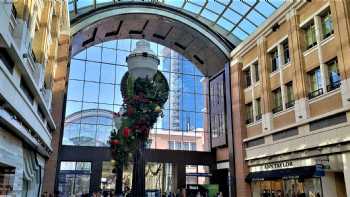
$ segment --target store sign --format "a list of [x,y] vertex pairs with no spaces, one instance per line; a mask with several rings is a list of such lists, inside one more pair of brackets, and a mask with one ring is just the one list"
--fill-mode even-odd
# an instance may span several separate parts
[[329,159],[328,157],[315,157],[317,158],[312,158],[296,160],[290,160],[278,162],[270,163],[268,163],[261,165],[254,166],[250,167],[250,172],[268,171],[273,170],[283,169],[300,167],[307,166],[311,166],[319,164],[323,166],[323,169],[331,169]]
[[280,169],[293,167],[293,161],[285,161],[283,162],[272,163],[266,164],[264,165],[264,169],[267,170]]

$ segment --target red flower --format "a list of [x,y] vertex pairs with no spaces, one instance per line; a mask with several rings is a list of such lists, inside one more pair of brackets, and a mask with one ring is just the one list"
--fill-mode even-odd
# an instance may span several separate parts
[[109,142],[113,145],[117,145],[121,143],[120,142],[118,139],[114,139]]
[[127,109],[127,115],[130,116],[134,113],[135,110],[133,109],[135,108],[129,107]]
[[137,101],[141,100],[140,99],[140,96],[136,95],[132,97],[134,98],[133,99]]
[[131,130],[127,127],[123,129],[123,133],[124,137],[128,138],[130,134]]

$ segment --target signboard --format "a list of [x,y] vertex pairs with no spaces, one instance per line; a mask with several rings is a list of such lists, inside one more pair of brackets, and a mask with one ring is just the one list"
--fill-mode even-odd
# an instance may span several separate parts
[[295,160],[290,160],[278,162],[264,163],[266,164],[254,166],[250,167],[250,172],[268,171],[273,170],[284,169],[300,167],[306,166],[310,166],[319,165],[323,166],[323,169],[328,169],[332,168],[330,166],[329,158],[327,156],[321,157]]

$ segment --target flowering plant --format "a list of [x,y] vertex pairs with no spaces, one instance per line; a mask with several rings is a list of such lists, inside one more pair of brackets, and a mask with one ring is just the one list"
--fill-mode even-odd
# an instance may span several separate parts
[[159,71],[154,75],[153,79],[147,79],[137,78],[136,80],[130,75],[127,72],[122,79],[121,90],[123,98],[123,104],[120,112],[114,114],[114,121],[115,129],[111,132],[110,141],[109,140],[112,156],[115,161],[114,164],[119,166],[127,164],[131,159],[133,154],[137,149],[140,141],[144,143],[147,139],[150,131],[159,116],[162,115],[162,108],[168,98],[169,88],[166,78]]

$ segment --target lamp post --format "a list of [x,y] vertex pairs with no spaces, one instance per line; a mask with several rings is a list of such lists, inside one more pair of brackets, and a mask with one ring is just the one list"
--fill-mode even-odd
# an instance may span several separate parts
[[[150,43],[144,40],[141,40],[136,43],[136,47],[130,54],[126,59],[128,66],[128,71],[123,78],[123,80],[128,78],[128,75],[135,80],[139,78],[147,80],[152,80],[158,71],[157,68],[160,62],[159,58],[153,52],[150,47]],[[141,139],[136,141],[136,149],[133,153],[133,164],[132,187],[132,191],[131,193],[133,197],[141,197],[145,196],[145,161],[144,157],[145,141],[147,139]],[[121,178],[122,171],[120,171],[121,167],[120,166],[116,168],[120,170],[117,174],[119,179]],[[122,89],[126,90],[126,83],[122,81]],[[117,180],[117,184],[119,188],[121,187],[120,180]],[[125,95],[123,93],[123,98]],[[165,77],[164,79],[166,84]]]

